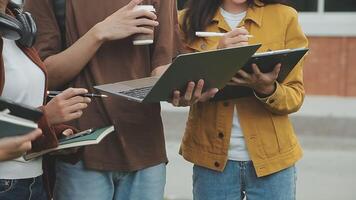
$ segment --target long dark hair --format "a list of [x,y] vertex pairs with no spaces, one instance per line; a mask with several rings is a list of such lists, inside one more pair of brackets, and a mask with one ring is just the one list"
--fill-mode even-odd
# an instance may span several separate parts
[[[189,44],[195,40],[195,31],[203,31],[211,22],[217,11],[222,4],[222,0],[188,0],[185,5],[185,11],[183,19],[182,28],[183,33],[184,31],[185,38]],[[290,5],[287,0],[259,0],[265,4],[276,4],[280,3],[281,4]],[[248,6],[255,6],[255,0],[247,0]]]

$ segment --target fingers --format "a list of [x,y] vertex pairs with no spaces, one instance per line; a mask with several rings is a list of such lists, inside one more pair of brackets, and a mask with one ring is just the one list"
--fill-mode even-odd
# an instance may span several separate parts
[[159,22],[145,18],[138,18],[140,19],[136,19],[134,22],[134,25],[137,26],[152,26],[152,27],[160,25],[159,24]]
[[67,129],[61,133],[65,136],[69,136],[74,134],[74,131],[71,129]]
[[242,35],[247,35],[250,33],[244,28],[237,28],[233,30],[228,33],[227,34],[226,36],[231,38],[234,37]]
[[79,110],[79,111],[69,114],[65,117],[65,121],[72,121],[72,120],[80,118],[83,114],[83,111]]
[[35,140],[42,135],[42,131],[41,129],[37,129],[23,136],[19,136],[18,139],[17,138],[19,144],[25,143],[26,142],[30,142]]
[[67,109],[68,113],[73,113],[86,109],[88,106],[88,104],[84,103],[78,103],[73,105],[68,107]]
[[140,18],[145,18],[153,20],[156,20],[157,19],[157,15],[155,13],[145,10],[141,9],[139,10],[135,10],[131,13],[128,16],[133,19]]
[[246,81],[246,80],[234,77],[233,77],[231,81],[232,81],[232,83],[228,83],[228,85],[234,85],[243,86],[248,85],[248,81]]
[[204,80],[200,79],[202,80],[199,80],[195,89],[194,93],[194,97],[195,99],[199,99],[202,95],[202,91],[204,86]]
[[25,142],[20,145],[17,152],[17,156],[16,157],[22,156],[25,152],[30,151],[32,148],[32,144],[29,140],[28,142]]
[[130,10],[134,9],[137,5],[141,3],[143,0],[133,0],[131,1],[127,4],[127,5],[122,8],[122,9],[126,10]]
[[176,90],[175,92],[174,90],[173,98],[172,102],[173,106],[177,106],[175,107],[179,106],[180,98],[180,91]]
[[239,70],[237,73],[237,75],[241,76],[243,79],[251,79],[251,75],[246,72],[243,70]]
[[68,106],[70,106],[80,103],[88,104],[91,103],[91,99],[87,97],[76,96],[72,98],[68,100],[67,100],[65,105]]
[[148,28],[142,27],[135,27],[133,30],[133,34],[137,34],[140,33],[144,34],[148,34],[152,35],[153,34],[153,30]]
[[263,74],[260,70],[258,66],[256,64],[252,64],[252,68],[253,72],[256,77],[256,78],[260,79],[259,78],[263,76]]
[[238,36],[231,38],[228,39],[228,42],[232,44],[248,44],[249,38],[248,39],[247,35],[238,35]]
[[189,82],[185,93],[184,98],[186,101],[190,101],[192,98],[193,92],[195,87],[195,83],[193,82]]
[[219,90],[220,89],[214,88],[207,91],[208,92],[203,93],[199,100],[201,102],[205,102],[214,97]]
[[75,96],[83,95],[88,93],[88,90],[83,88],[70,88],[64,91],[55,98],[59,98],[64,99],[69,99]]
[[273,74],[275,79],[277,79],[279,75],[282,65],[280,62],[279,65],[278,63],[272,72],[272,74]]

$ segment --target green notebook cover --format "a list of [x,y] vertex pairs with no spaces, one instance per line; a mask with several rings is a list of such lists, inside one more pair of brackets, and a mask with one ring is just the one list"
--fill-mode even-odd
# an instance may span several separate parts
[[99,129],[95,129],[91,132],[88,134],[78,137],[70,139],[65,139],[59,142],[59,146],[56,148],[49,149],[39,152],[29,153],[24,156],[25,161],[26,160],[30,160],[48,153],[56,151],[70,148],[79,147],[90,145],[99,144],[102,140],[104,138],[115,130],[113,125],[108,127],[100,128]]
[[17,124],[12,123],[5,121],[0,120],[0,138],[8,137],[19,136],[24,135],[36,129],[35,127],[30,127]]
[[59,145],[67,145],[80,142],[86,142],[95,141],[105,132],[110,131],[110,132],[114,131],[113,128],[114,127],[104,127],[106,128],[101,128],[93,130],[91,133],[86,135],[75,138],[62,141],[59,142]]

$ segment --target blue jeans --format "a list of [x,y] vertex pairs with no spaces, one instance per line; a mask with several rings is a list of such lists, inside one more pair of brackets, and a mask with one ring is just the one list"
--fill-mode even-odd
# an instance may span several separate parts
[[0,199],[3,200],[47,200],[47,194],[44,189],[43,183],[42,176],[38,176],[40,177],[25,179],[13,179],[15,180],[0,179]]
[[194,200],[242,200],[246,196],[247,200],[296,200],[296,171],[295,166],[289,168],[268,176],[258,178],[255,172],[252,162],[244,162],[228,161],[226,168],[223,172],[214,171],[209,169],[198,166],[194,166],[193,173],[193,190]]
[[79,162],[75,165],[57,161],[56,170],[57,177],[54,194],[54,200],[77,200],[81,199],[86,200],[163,200],[164,190],[166,179],[166,165],[162,164],[134,172],[127,173],[123,172],[111,172],[88,170],[84,168],[83,162]]

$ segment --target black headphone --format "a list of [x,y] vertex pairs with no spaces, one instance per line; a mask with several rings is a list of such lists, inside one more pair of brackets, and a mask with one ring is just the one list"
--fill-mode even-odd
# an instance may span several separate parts
[[0,32],[1,36],[7,39],[17,41],[17,43],[25,47],[31,47],[34,45],[36,37],[37,29],[35,22],[30,13],[26,12],[23,12],[22,8],[16,3],[10,1],[8,5],[9,9],[14,13],[15,17],[13,17],[4,13],[0,13]]

